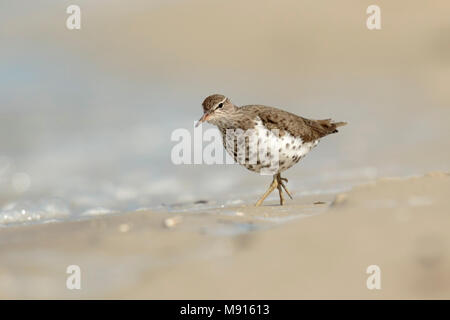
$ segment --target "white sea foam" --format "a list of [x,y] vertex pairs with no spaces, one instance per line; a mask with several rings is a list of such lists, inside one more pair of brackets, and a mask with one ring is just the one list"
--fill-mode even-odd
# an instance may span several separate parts
[[105,215],[114,213],[118,213],[117,212],[106,208],[98,207],[100,208],[94,208],[87,210],[80,215],[85,216],[92,216]]
[[56,200],[42,200],[36,203],[28,202],[23,203],[19,202],[7,203],[0,211],[0,225],[4,225],[23,224],[39,222],[47,222],[51,220],[55,221],[66,218],[70,216],[70,212],[67,206],[62,201]]

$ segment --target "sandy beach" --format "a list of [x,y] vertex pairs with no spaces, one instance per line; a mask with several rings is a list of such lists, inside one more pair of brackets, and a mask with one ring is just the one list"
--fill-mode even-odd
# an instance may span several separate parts
[[[336,299],[435,299],[450,298],[450,236],[448,229],[450,222],[450,177],[448,173],[434,172],[421,177],[403,179],[387,178],[356,187],[347,193],[327,197],[303,198],[289,202],[285,208],[272,203],[258,209],[248,204],[220,209],[221,214],[201,210],[197,213],[170,213],[139,212],[115,216],[107,216],[81,221],[14,227],[0,229],[0,259],[2,266],[0,277],[0,298],[30,298],[209,299],[292,299],[313,298]],[[82,290],[69,290],[65,288],[67,265],[79,264],[82,274]],[[369,290],[366,286],[368,265],[378,265],[381,270],[381,290]],[[281,219],[290,216],[289,222]]]

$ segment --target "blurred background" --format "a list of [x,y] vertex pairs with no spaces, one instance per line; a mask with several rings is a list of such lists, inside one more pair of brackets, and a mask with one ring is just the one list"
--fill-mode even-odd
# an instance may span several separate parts
[[[170,158],[174,143],[169,139],[174,129],[185,128],[193,132],[193,124],[201,115],[201,101],[211,93],[223,93],[238,105],[258,103],[282,108],[308,118],[330,118],[350,123],[337,134],[324,138],[318,148],[286,174],[297,196],[345,190],[356,184],[383,176],[412,176],[435,170],[449,170],[450,62],[450,3],[446,1],[381,1],[347,0],[337,1],[259,0],[237,1],[196,0],[146,1],[31,1],[1,0],[0,9],[0,226],[78,218],[84,216],[131,211],[147,208],[165,211],[182,204],[186,210],[195,210],[195,201],[206,200],[213,206],[252,201],[265,190],[270,179],[261,177],[235,165],[173,165]],[[381,6],[382,30],[371,31],[366,28],[366,9],[371,3]],[[81,30],[68,30],[66,9],[71,3],[81,6]]]

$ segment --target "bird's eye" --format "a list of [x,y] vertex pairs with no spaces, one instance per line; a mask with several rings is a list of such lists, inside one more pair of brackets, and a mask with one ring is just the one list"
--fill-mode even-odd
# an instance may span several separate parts
[[223,107],[223,103],[219,103],[218,108],[217,106],[218,109]]

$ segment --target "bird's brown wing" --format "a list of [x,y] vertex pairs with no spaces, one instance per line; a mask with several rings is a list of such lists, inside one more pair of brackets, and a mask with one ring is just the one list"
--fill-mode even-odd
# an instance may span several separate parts
[[248,105],[241,108],[247,112],[252,113],[260,118],[265,126],[270,130],[277,129],[281,131],[279,133],[281,137],[287,132],[296,137],[300,137],[305,142],[314,141],[332,133],[338,132],[336,128],[347,124],[344,122],[334,122],[330,119],[320,120],[313,120],[304,118],[288,112],[286,111],[270,107],[258,105]]

